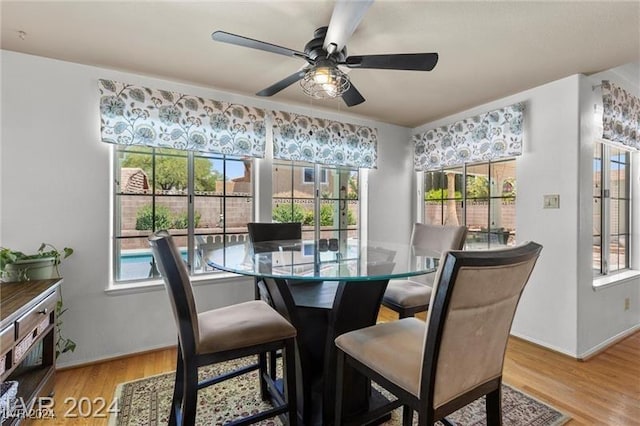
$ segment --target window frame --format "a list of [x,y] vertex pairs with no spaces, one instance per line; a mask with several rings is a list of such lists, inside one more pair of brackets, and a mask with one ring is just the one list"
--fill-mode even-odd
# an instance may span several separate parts
[[[145,278],[119,279],[122,252],[118,240],[133,238],[147,238],[145,237],[123,237],[121,233],[122,215],[122,197],[133,195],[119,191],[121,175],[121,155],[126,152],[151,155],[153,172],[150,179],[148,192],[140,195],[151,198],[152,208],[157,202],[157,197],[161,198],[167,195],[156,193],[154,179],[157,156],[167,156],[184,157],[187,161],[187,186],[183,193],[170,196],[185,196],[187,205],[187,217],[188,225],[184,233],[174,234],[182,238],[187,238],[187,257],[186,261],[190,277],[194,280],[203,280],[223,278],[229,276],[227,272],[206,270],[203,265],[200,272],[196,271],[196,248],[195,239],[196,235],[221,235],[224,242],[230,236],[238,233],[228,233],[223,217],[222,233],[196,233],[195,221],[196,209],[196,198],[204,196],[197,193],[195,187],[195,171],[197,158],[203,158],[212,161],[222,161],[223,167],[222,173],[223,182],[227,182],[227,162],[252,161],[250,192],[248,196],[231,195],[227,194],[227,184],[222,185],[222,196],[212,196],[223,200],[235,198],[251,198],[251,205],[248,209],[253,221],[255,216],[256,195],[254,173],[256,163],[254,158],[243,158],[221,154],[217,154],[187,151],[172,153],[162,152],[163,148],[122,146],[116,145],[113,149],[111,157],[113,174],[112,185],[112,201],[113,229],[111,237],[111,277],[108,290],[121,290],[151,287],[163,282],[155,266],[155,259],[151,259],[151,275]],[[227,203],[223,201],[223,211],[222,215],[226,217]],[[152,221],[156,216],[152,214]],[[141,148],[138,152],[135,148]]]
[[[612,144],[605,140],[597,140],[592,155],[592,187],[593,207],[592,216],[594,223],[594,230],[592,238],[592,273],[594,282],[608,283],[609,280],[628,275],[633,270],[631,254],[633,250],[633,235],[632,230],[636,225],[633,220],[633,203],[632,196],[635,186],[632,178],[633,170],[633,157],[631,152],[618,144]],[[612,204],[616,201],[626,202],[626,208],[623,213],[626,224],[626,233],[615,233],[618,238],[624,234],[626,243],[623,266],[611,271],[610,265],[612,241],[614,237],[611,232],[611,221],[614,210]],[[612,195],[612,163],[624,164],[625,176],[624,175],[626,194],[622,197]],[[618,154],[624,153],[626,160],[622,162],[612,160],[612,150],[616,150]],[[600,234],[595,234],[595,224],[599,213]],[[599,158],[600,179],[596,181],[596,162]],[[595,249],[599,249],[599,270],[595,263]],[[600,191],[596,193],[595,182],[599,183]],[[599,200],[599,209],[595,210],[596,200]],[[600,157],[595,156],[599,147]],[[596,238],[599,238],[599,244],[595,245]],[[617,213],[620,218],[620,211],[618,206]]]
[[[511,199],[514,205],[517,201],[517,179],[515,185],[511,183],[514,193],[508,196],[495,194],[491,189],[491,179],[493,175],[493,167],[497,164],[508,162],[513,162],[515,168],[518,160],[514,157],[470,163],[429,171],[417,172],[417,192],[418,196],[417,217],[419,222],[426,223],[426,193],[425,182],[427,173],[439,173],[444,177],[448,171],[456,170],[462,183],[460,190],[461,194],[458,198],[456,195],[444,197],[444,191],[441,192],[441,198],[434,201],[439,202],[442,210],[440,216],[442,225],[446,221],[445,208],[447,201],[461,202],[460,224],[467,226],[468,218],[468,203],[477,200],[486,200],[488,209],[486,231],[476,231],[468,232],[465,246],[469,245],[470,239],[473,235],[486,235],[486,246],[474,246],[474,249],[489,249],[508,246],[510,240],[516,243],[517,230],[514,224],[514,231],[509,233],[504,244],[492,243],[492,235],[498,236],[496,232],[492,232],[491,217],[492,203]],[[471,168],[487,166],[487,197],[470,197],[467,190],[469,177],[478,174],[467,172]],[[441,181],[440,186],[445,189],[445,182]]]
[[[111,294],[125,294],[161,290],[164,286],[163,281],[160,276],[116,281],[116,264],[119,260],[118,246],[115,236],[119,229],[120,211],[117,182],[120,178],[120,151],[128,147],[113,145],[110,152],[110,157],[112,175],[110,201],[111,222],[113,227],[110,237],[109,259],[110,267],[110,276],[109,283],[105,291]],[[251,220],[270,221],[272,216],[273,194],[272,178],[273,164],[282,160],[272,159],[272,153],[267,150],[267,157],[260,159],[246,159],[252,161],[251,172]],[[368,185],[368,169],[354,168],[357,173],[357,224],[351,226],[356,226],[359,241],[366,240],[368,215],[366,210]],[[246,279],[235,274],[220,271],[208,273],[192,274],[190,266],[189,270],[191,279],[194,285],[231,282]],[[187,158],[192,158],[192,163],[189,167],[190,194],[194,194],[195,157],[206,156],[220,158],[224,155],[219,155],[185,152]],[[192,195],[188,208],[192,223],[196,205]],[[315,170],[331,169],[337,167],[306,163]],[[188,243],[195,245],[195,241],[192,234],[183,238],[188,238]],[[148,197],[153,195],[153,181],[149,184]],[[320,190],[323,183],[319,183],[314,189],[314,194],[320,194],[316,190]],[[196,247],[192,247],[188,253],[195,253]],[[226,157],[233,160],[243,160],[237,157]],[[189,265],[194,265],[193,258],[188,260]],[[328,171],[324,170],[327,175],[327,183],[329,183]],[[342,194],[334,198],[343,199]],[[315,217],[319,217],[318,211]],[[347,198],[347,202],[352,200]]]
[[[304,162],[287,160],[273,160],[271,167],[273,176],[277,174],[277,167],[284,167],[291,170],[291,188],[290,195],[276,198],[286,204],[290,204],[293,211],[296,200],[306,200],[313,203],[314,225],[313,231],[303,229],[303,239],[312,232],[316,241],[323,237],[321,233],[335,232],[339,234],[343,232],[356,231],[359,241],[362,236],[362,200],[361,193],[362,189],[363,169],[319,164],[313,164]],[[322,227],[320,217],[321,205],[325,202],[349,203],[352,199],[348,198],[348,189],[331,197],[324,197],[321,186],[330,184],[329,173],[333,173],[334,179],[339,178],[340,172],[347,172],[351,174],[354,170],[357,174],[358,195],[355,199],[358,203],[358,219],[355,225],[348,225],[348,212],[346,217],[347,225],[343,227],[340,223],[341,219],[338,219],[338,225],[328,229]],[[298,172],[296,168],[300,170],[302,174],[301,184],[313,184],[312,196],[306,197],[295,196],[295,177]],[[307,170],[312,170],[314,178],[320,175],[321,179],[310,182],[305,181]],[[274,199],[273,184],[270,193],[272,206]]]

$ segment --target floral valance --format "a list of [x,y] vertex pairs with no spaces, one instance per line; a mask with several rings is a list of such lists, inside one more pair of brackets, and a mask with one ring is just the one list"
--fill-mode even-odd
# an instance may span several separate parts
[[635,149],[640,151],[640,98],[634,96],[625,90],[607,81],[602,81],[603,111],[603,138]]
[[292,160],[331,165],[364,168],[377,168],[377,129],[318,118],[314,118],[281,111],[273,111],[273,138],[274,158],[288,160]]
[[414,135],[413,139],[415,144],[414,165],[416,170],[421,171],[435,170],[445,167],[457,166],[466,163],[491,160],[521,155],[523,138],[523,123],[524,103],[519,103],[456,122],[450,125],[444,126],[429,130],[421,134]]
[[261,109],[162,90],[157,90],[101,79],[99,82],[102,141],[122,145],[138,145],[232,155],[263,158],[265,151],[265,112]]

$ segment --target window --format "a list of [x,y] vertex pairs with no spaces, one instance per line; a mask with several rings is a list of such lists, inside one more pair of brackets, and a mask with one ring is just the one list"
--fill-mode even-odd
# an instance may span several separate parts
[[593,165],[593,270],[594,276],[606,275],[630,268],[629,258],[631,237],[630,232],[630,210],[631,206],[630,193],[630,153],[610,145],[595,142]]
[[515,207],[516,195],[515,160],[468,164],[463,166],[424,173],[423,187],[424,191],[424,199],[423,222],[433,224],[466,225],[468,229],[466,244],[467,248],[478,249],[515,244]]
[[[321,238],[337,238],[341,244],[348,244],[357,241],[359,237],[359,213],[360,209],[359,194],[359,171],[355,169],[342,168],[330,166],[312,165],[306,163],[276,160],[273,164],[272,199],[272,218],[274,222],[301,222],[303,226],[303,239],[315,241]],[[321,175],[321,180],[308,182],[309,178]],[[314,172],[308,174],[307,169]],[[307,185],[313,182],[313,186]]]
[[[315,184],[315,169],[312,167],[303,167],[303,183]],[[327,170],[325,169],[321,169],[321,174],[320,172],[321,179],[321,183],[326,184],[328,183],[327,178]]]
[[217,246],[244,242],[247,234],[246,223],[253,219],[252,159],[196,153],[176,150],[130,146],[117,146],[115,150],[114,251],[114,282],[125,282],[159,277],[147,240],[148,235],[156,230],[169,229],[180,248],[192,274],[210,273],[210,269],[203,260],[203,251]]

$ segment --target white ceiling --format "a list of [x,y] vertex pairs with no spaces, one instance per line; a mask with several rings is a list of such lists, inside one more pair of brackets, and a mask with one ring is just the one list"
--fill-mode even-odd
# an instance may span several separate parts
[[[347,44],[349,53],[354,55],[390,53],[439,52],[439,63],[432,72],[353,69],[348,75],[366,99],[365,103],[348,109],[340,99],[326,101],[310,100],[296,84],[274,96],[273,100],[350,112],[382,121],[407,126],[416,126],[470,107],[576,73],[592,73],[640,60],[640,1],[572,1],[568,2],[488,1],[379,1],[373,4]],[[301,51],[317,27],[328,25],[333,5],[333,1],[127,1],[2,1],[0,5],[2,49],[161,77],[232,92],[250,95],[293,73],[304,64],[302,60],[212,41],[210,35],[215,30],[223,30]],[[27,33],[23,40],[19,36],[19,30]]]

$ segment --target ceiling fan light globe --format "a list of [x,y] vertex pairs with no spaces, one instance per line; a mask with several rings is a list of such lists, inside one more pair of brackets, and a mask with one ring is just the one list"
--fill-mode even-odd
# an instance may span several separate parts
[[305,94],[316,99],[331,98],[342,96],[350,87],[348,76],[336,67],[317,66],[308,70],[304,77],[299,81]]
[[318,67],[314,70],[312,70],[312,77],[315,83],[321,85],[332,84],[331,79],[331,70],[327,67]]

